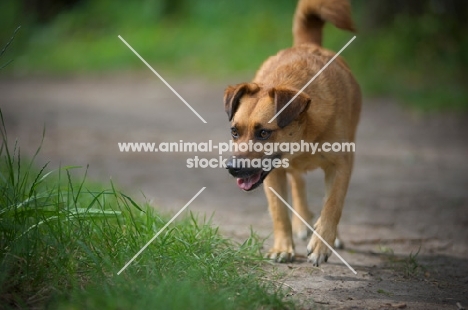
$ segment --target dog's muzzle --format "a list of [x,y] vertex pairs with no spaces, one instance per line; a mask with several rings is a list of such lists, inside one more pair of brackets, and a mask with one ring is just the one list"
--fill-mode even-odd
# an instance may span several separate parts
[[237,184],[239,188],[245,191],[250,191],[256,188],[261,185],[266,177],[271,171],[270,169],[266,171],[261,168],[252,168],[241,158],[232,156],[226,163],[226,167],[231,175],[237,178]]

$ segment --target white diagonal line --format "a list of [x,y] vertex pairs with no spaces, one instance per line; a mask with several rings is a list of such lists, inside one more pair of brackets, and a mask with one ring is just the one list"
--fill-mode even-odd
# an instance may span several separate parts
[[199,195],[200,195],[202,191],[206,189],[206,187],[203,187],[183,208],[167,223],[163,226],[151,240],[147,242],[133,258],[125,264],[125,266],[116,274],[119,275],[145,250],[165,229],[186,209]]
[[357,36],[353,36],[343,48],[337,53],[333,56],[331,60],[329,60],[323,68],[313,76],[311,80],[300,89],[297,93],[281,110],[276,113],[268,123],[270,123],[277,118],[278,115],[291,104],[292,101],[294,100],[315,80],[317,76],[321,74],[328,66],[330,64],[339,56],[341,52],[343,52],[356,37]]
[[203,123],[207,123],[200,115],[182,96],[178,94],[172,86],[154,69],[130,46],[119,34],[118,37],[136,56],[153,72],[156,76],[158,76],[161,81],[179,98],[196,116],[198,116]]
[[339,255],[318,233],[294,210],[277,192],[271,187],[268,188],[288,207],[315,235],[333,252],[354,274],[357,274],[357,272]]

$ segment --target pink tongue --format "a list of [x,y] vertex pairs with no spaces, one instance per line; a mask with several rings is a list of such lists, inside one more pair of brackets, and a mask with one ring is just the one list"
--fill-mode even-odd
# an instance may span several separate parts
[[247,178],[238,178],[237,180],[237,184],[240,189],[246,190],[246,191],[251,189],[253,185],[257,183],[260,179],[261,175],[261,172],[258,172],[260,173],[254,175]]

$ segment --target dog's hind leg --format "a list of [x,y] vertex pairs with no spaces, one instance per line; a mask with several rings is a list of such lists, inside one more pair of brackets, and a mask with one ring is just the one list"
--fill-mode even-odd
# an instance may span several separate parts
[[337,249],[344,249],[345,246],[343,241],[342,240],[339,236],[338,230],[337,233],[334,243],[334,248]]
[[[303,174],[297,171],[288,171],[291,188],[292,198],[292,204],[294,209],[308,224],[312,226],[312,220],[314,216],[312,212],[308,208],[307,200],[306,183],[304,179]],[[294,235],[303,240],[306,240],[308,236],[310,236],[312,232],[303,222],[300,218],[293,214],[292,217],[292,230]]]

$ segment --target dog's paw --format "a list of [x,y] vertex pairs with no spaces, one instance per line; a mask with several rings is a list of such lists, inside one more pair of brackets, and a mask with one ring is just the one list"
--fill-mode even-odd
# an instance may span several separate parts
[[[299,238],[300,239],[305,241],[310,235],[311,237],[312,232],[300,219],[295,216],[294,215],[292,222],[292,228],[293,234]],[[311,220],[307,221],[310,223]]]
[[[307,247],[308,259],[314,266],[318,266],[328,260],[332,253],[331,249],[314,233]],[[317,234],[321,236],[330,246],[332,246],[336,236],[336,230],[329,228],[324,227],[319,220],[315,226],[315,230]]]
[[277,230],[274,235],[274,242],[272,247],[269,251],[265,256],[265,257],[270,259],[276,262],[283,263],[291,262],[294,260],[295,254],[294,250],[295,248],[290,227],[287,231]]
[[293,249],[292,249],[285,251],[279,250],[272,248],[265,256],[265,257],[275,262],[282,263],[294,262],[295,253]]
[[337,236],[334,242],[334,248],[337,249],[344,249],[344,242],[338,237]]
[[307,239],[311,234],[312,233],[310,229],[303,223],[302,222],[298,223],[297,222],[293,222],[292,228],[293,234],[301,240],[307,240]]
[[308,259],[308,261],[312,263],[314,267],[315,266],[318,266],[323,263],[328,261],[328,258],[331,256],[332,252],[325,244],[314,235],[311,241],[307,247]]

